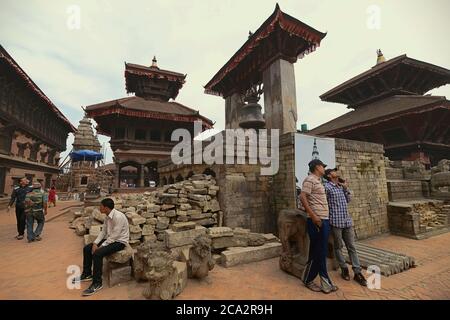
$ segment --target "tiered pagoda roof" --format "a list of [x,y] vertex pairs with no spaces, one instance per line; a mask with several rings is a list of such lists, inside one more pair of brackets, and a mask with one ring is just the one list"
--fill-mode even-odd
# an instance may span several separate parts
[[310,131],[313,134],[325,134],[329,136],[333,136],[366,127],[370,127],[375,125],[412,114],[420,114],[437,109],[444,108],[450,108],[450,102],[443,96],[402,95],[396,95],[374,102],[360,107],[321,125]]
[[[173,101],[168,102],[155,100],[150,100],[134,96],[132,97],[127,97],[91,105],[86,108],[86,111],[89,117],[94,118],[110,115],[119,115],[142,118],[173,121],[187,122],[202,121],[204,127],[211,128],[213,124],[211,120],[199,114],[199,111],[192,109],[177,102]],[[98,126],[99,133],[107,134],[109,133],[102,132],[102,127]]]
[[312,129],[310,133],[315,134],[374,142],[383,144],[388,156],[397,159],[416,157],[418,153],[425,152],[430,158],[426,161],[437,162],[450,148],[450,101],[443,96],[422,95],[431,89],[450,83],[450,70],[428,63],[410,58],[404,55],[385,61],[383,55],[378,51],[377,64],[369,70],[345,82],[322,95],[321,99],[325,101],[344,103],[354,110]]
[[320,97],[322,101],[335,102],[345,104],[350,108],[357,108],[363,105],[389,96],[400,95],[422,95],[432,89],[450,83],[450,70],[425,62],[410,58],[404,54],[402,55],[377,64],[370,69],[354,77],[321,95]]
[[[211,120],[203,116],[197,111],[169,99],[175,99],[178,93],[185,81],[186,75],[171,71],[160,69],[157,65],[156,57],[150,67],[129,63],[125,63],[125,76],[127,93],[135,93],[135,96],[121,98],[87,106],[85,110],[88,117],[95,118],[97,122],[101,121],[106,116],[114,115],[148,119],[187,122],[202,121],[204,128],[210,128],[214,125]],[[100,122],[98,128],[100,134],[110,134],[105,131],[108,126],[103,126]]]
[[175,99],[179,92],[185,82],[186,75],[171,71],[160,69],[157,65],[156,58],[153,58],[152,66],[148,67],[136,64],[129,63],[125,63],[125,71],[126,87],[127,93],[133,93],[137,96],[149,99],[156,99],[164,101],[168,101],[170,99]]

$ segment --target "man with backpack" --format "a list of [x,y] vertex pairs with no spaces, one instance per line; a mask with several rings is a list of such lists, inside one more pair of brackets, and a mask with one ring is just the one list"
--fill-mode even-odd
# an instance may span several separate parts
[[[42,191],[40,182],[35,182],[32,186],[32,191],[26,195],[25,200],[25,208],[27,228],[27,238],[29,243],[36,241],[40,241],[42,239],[40,235],[41,235],[43,228],[45,220],[45,216],[47,213],[47,199],[45,193]],[[35,230],[33,230],[35,220],[37,222],[37,226]]]

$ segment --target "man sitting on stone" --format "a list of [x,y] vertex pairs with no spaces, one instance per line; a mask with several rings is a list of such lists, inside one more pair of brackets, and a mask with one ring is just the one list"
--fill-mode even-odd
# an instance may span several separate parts
[[[101,213],[106,215],[102,230],[94,242],[85,246],[83,250],[83,272],[79,278],[74,279],[73,283],[80,281],[88,281],[92,280],[92,284],[87,289],[82,292],[85,297],[93,294],[102,289],[102,280],[103,258],[112,254],[125,248],[129,240],[129,226],[127,218],[123,213],[115,209],[114,208],[114,201],[110,198],[106,198],[101,201],[100,210]],[[92,270],[92,263],[93,265],[93,273]]]
[[331,228],[334,239],[334,243],[335,255],[341,269],[341,277],[349,282],[350,278],[349,271],[342,253],[343,243],[344,242],[348,252],[351,261],[354,274],[354,280],[363,286],[367,285],[366,280],[362,274],[360,264],[354,243],[354,234],[352,218],[349,214],[347,205],[351,199],[350,192],[347,186],[347,182],[339,177],[336,168],[325,170],[325,177],[328,181],[325,183],[325,187],[329,209],[330,221]]
[[[308,164],[310,173],[303,182],[300,197],[301,202],[308,215],[307,224],[307,231],[310,239],[309,258],[302,279],[306,287],[313,291],[320,291],[327,293],[338,290],[337,286],[332,283],[327,271],[326,260],[328,249],[328,240],[330,228],[329,223],[329,213],[326,195],[324,187],[320,178],[324,175],[326,165],[318,159],[314,159]],[[318,274],[320,277],[321,287],[317,286],[314,281]]]

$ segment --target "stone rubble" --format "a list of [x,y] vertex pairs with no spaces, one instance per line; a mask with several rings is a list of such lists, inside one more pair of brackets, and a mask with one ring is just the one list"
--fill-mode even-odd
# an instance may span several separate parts
[[[110,269],[107,275],[110,285],[127,281],[127,274],[132,268],[135,279],[149,281],[147,274],[153,268],[160,268],[153,263],[165,265],[163,252],[168,253],[174,261],[166,271],[169,283],[177,283],[174,290],[166,288],[166,283],[150,285],[144,294],[147,298],[170,299],[181,293],[187,282],[187,267],[191,263],[189,253],[199,236],[205,236],[211,240],[210,264],[214,262],[227,267],[275,257],[280,254],[281,246],[277,237],[272,234],[260,234],[251,232],[247,229],[218,226],[218,222],[223,220],[222,212],[217,198],[219,190],[215,180],[211,176],[195,175],[188,180],[158,188],[157,190],[140,194],[121,194],[114,197],[115,208],[125,214],[128,218],[130,235],[129,245],[124,249],[107,258]],[[85,245],[93,242],[101,231],[105,217],[97,207],[85,207],[84,210],[76,212],[70,226],[80,236],[84,236]],[[158,253],[162,260],[152,260],[152,255]]]
[[[114,197],[116,209],[123,212],[128,217],[130,228],[130,245],[135,248],[145,241],[152,241],[156,239],[163,241],[167,231],[177,232],[192,229],[197,225],[206,227],[217,226],[218,219],[222,214],[217,196],[219,188],[212,176],[197,175],[188,180],[164,186],[155,191],[138,194],[122,194]],[[92,241],[100,232],[99,226],[103,224],[105,217],[97,207],[87,207],[82,211],[75,212],[71,226],[79,236],[90,235],[84,239],[86,244]]]

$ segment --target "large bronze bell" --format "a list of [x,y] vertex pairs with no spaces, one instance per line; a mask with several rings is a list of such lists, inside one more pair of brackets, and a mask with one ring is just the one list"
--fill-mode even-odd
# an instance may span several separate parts
[[255,129],[265,128],[265,121],[261,111],[262,107],[258,103],[259,99],[259,95],[257,91],[253,91],[245,97],[244,101],[246,102],[240,109],[239,116],[240,120],[239,125],[241,128],[248,129],[252,128]]

